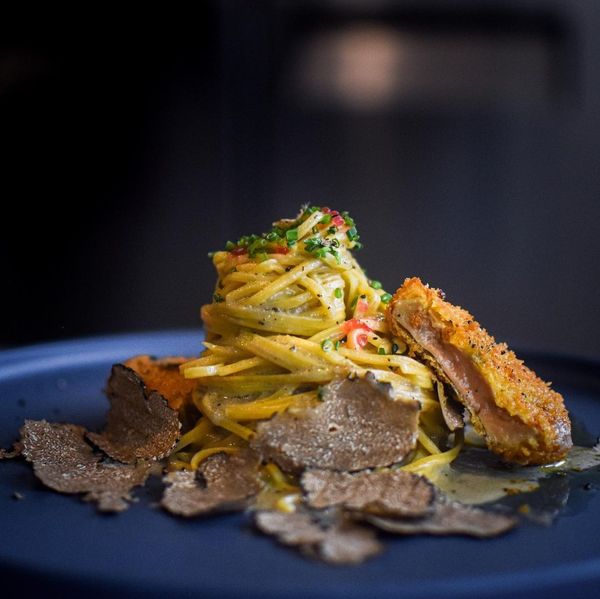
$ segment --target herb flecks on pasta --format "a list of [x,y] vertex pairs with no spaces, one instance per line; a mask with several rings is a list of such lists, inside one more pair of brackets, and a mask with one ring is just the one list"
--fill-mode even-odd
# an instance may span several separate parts
[[411,460],[420,473],[427,473],[428,462],[435,466],[452,460],[459,450],[458,445],[448,441],[449,432],[443,420],[433,376],[427,366],[404,355],[406,345],[390,333],[384,315],[391,297],[377,280],[369,280],[351,253],[361,247],[355,222],[348,214],[323,207],[306,207],[296,218],[277,221],[268,233],[243,237],[211,255],[218,277],[212,303],[202,307],[201,314],[206,333],[205,350],[199,358],[183,364],[180,368],[186,378],[199,381],[193,396],[195,406],[202,415],[197,424],[182,437],[171,460],[171,468],[196,469],[202,460],[219,450],[234,451],[252,439],[256,422],[285,410],[315,405],[320,401],[320,388],[334,379],[350,375],[363,376],[370,370],[379,381],[390,383],[398,398],[418,399],[421,405],[418,446]]

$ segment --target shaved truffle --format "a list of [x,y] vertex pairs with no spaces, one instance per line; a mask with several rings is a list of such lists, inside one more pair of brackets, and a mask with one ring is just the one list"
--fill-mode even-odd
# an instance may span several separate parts
[[88,438],[108,455],[113,458],[125,463],[133,463],[141,459],[160,459],[166,456],[174,446],[179,436],[180,424],[177,413],[168,407],[164,398],[157,391],[149,391],[136,373],[131,369],[121,364],[113,365],[106,391],[110,402],[106,430],[101,434],[89,433]]
[[248,499],[256,494],[260,488],[258,477],[259,458],[252,450],[241,450],[233,454],[218,453],[208,457],[199,467],[197,471],[178,471],[169,473],[164,479],[167,486],[160,504],[170,512],[181,516],[192,517],[219,511],[233,511],[246,508]]
[[44,485],[63,493],[85,493],[84,500],[97,502],[99,511],[115,512],[122,511],[128,507],[127,501],[131,499],[130,492],[133,487],[143,485],[149,473],[149,464],[141,463],[134,466],[120,463],[102,461],[104,456],[95,452],[85,439],[86,429],[76,425],[26,420],[21,430],[23,454],[28,461],[33,463],[34,472]]
[[187,379],[180,373],[179,366],[192,358],[173,356],[157,359],[147,355],[140,355],[129,359],[124,364],[138,374],[148,389],[158,391],[165,399],[170,407],[175,410],[179,410],[182,406],[190,400],[192,392],[198,383],[194,380]]
[[352,510],[362,510],[373,514],[412,517],[422,516],[431,511],[435,494],[433,486],[425,478],[412,473],[399,470],[380,472],[361,472],[354,474],[324,470],[312,470],[304,473],[301,480],[302,486],[307,495],[306,500],[309,505],[316,508],[339,506]]
[[373,531],[362,527],[345,518],[337,511],[318,512],[314,511],[299,511],[292,513],[285,513],[274,511],[262,511],[255,514],[255,524],[262,532],[275,536],[282,544],[298,547],[304,555],[321,559],[332,564],[356,564],[376,555],[382,551],[382,546],[377,540]]
[[21,442],[17,440],[13,445],[12,449],[6,450],[0,447],[0,460],[5,459],[12,459],[20,456],[22,452],[23,447]]
[[314,468],[350,471],[385,466],[402,461],[416,445],[419,403],[413,400],[394,399],[390,385],[377,383],[373,375],[369,372],[364,379],[346,379],[334,381],[324,388],[323,402],[315,407],[281,413],[269,420],[258,424],[257,433],[250,444],[267,460],[274,461],[285,470],[299,471],[305,468]]
[[418,534],[447,535],[456,534],[472,536],[482,538],[495,536],[505,533],[517,524],[517,518],[469,506],[440,497],[435,502],[434,509],[430,515],[423,518],[413,519],[395,519],[369,515],[365,517],[368,522],[387,532],[402,534]]

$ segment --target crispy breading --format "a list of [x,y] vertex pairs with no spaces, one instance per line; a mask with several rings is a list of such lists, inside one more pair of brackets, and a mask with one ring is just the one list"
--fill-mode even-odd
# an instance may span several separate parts
[[196,381],[187,379],[180,374],[179,366],[191,358],[177,356],[155,359],[148,355],[140,355],[128,359],[124,364],[136,372],[142,379],[148,389],[157,391],[167,400],[169,407],[178,411],[184,404],[190,400],[192,392],[196,385]]
[[410,278],[398,289],[388,307],[387,316],[392,331],[407,342],[410,355],[419,357],[431,366],[443,382],[451,384],[457,393],[459,400],[467,407],[475,430],[486,438],[489,448],[507,460],[525,464],[550,463],[563,458],[572,446],[570,420],[561,395],[552,389],[531,370],[503,343],[499,343],[480,326],[469,312],[446,301],[443,292],[423,284],[419,278]]

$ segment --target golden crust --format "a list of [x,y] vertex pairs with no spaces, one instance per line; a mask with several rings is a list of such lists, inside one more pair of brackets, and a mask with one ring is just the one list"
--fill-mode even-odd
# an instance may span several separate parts
[[[395,334],[406,340],[411,354],[426,359],[444,382],[449,382],[445,373],[432,355],[425,351],[398,321],[399,312],[406,301],[417,302],[420,309],[409,315],[411,327],[418,328],[427,324],[423,321],[434,322],[443,342],[457,349],[470,360],[491,388],[496,405],[526,425],[533,433],[531,442],[519,445],[499,445],[488,439],[489,448],[508,460],[523,463],[549,463],[563,458],[571,446],[569,417],[561,395],[554,391],[531,370],[503,343],[499,343],[480,326],[469,312],[446,301],[442,292],[424,285],[419,278],[408,278],[397,291],[390,303],[387,314],[390,327]],[[486,435],[485,428],[476,415],[471,412],[473,424],[480,434]]]

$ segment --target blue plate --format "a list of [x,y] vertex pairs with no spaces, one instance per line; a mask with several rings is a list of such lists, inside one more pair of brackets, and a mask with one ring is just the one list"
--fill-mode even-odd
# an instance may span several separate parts
[[[30,466],[20,460],[0,461],[0,579],[4,596],[11,583],[21,594],[60,592],[62,597],[84,595],[88,598],[120,594],[129,596],[276,597],[403,597],[522,597],[593,596],[600,588],[600,493],[584,488],[583,479],[571,480],[570,498],[559,519],[549,527],[526,523],[503,537],[485,541],[467,538],[385,537],[386,553],[358,567],[333,567],[310,561],[254,532],[242,514],[194,520],[177,519],[155,508],[161,492],[157,482],[138,492],[139,502],[120,515],[99,515],[90,504],[46,489],[35,480]],[[81,423],[93,429],[103,425],[107,406],[102,390],[111,364],[138,353],[195,355],[200,351],[202,335],[200,331],[172,331],[88,339],[43,345],[0,353],[0,398],[3,416],[0,422],[0,446],[10,446],[24,418]],[[554,356],[528,356],[528,363],[563,393],[570,411],[592,433],[600,433],[600,363]]]

